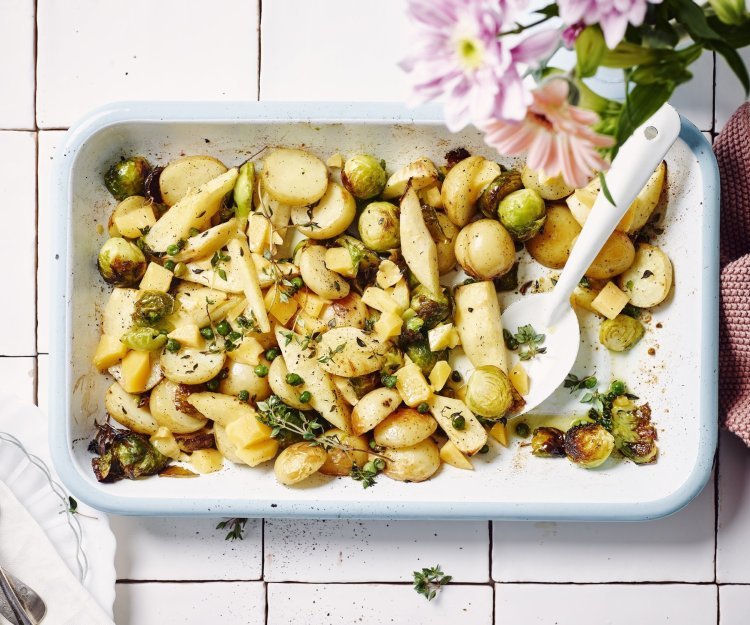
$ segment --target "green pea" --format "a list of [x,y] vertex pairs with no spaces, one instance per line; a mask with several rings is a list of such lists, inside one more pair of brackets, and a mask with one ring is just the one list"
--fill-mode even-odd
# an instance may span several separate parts
[[174,271],[176,264],[173,260],[168,260],[164,262],[164,268],[165,268],[170,271]]
[[231,326],[225,319],[216,325],[216,331],[220,336],[225,337],[231,332]]
[[303,391],[299,396],[299,398],[298,398],[301,403],[306,404],[310,402],[311,398],[311,393],[308,391]]
[[490,449],[488,444],[485,444],[479,451],[480,454],[484,454],[488,453]]
[[242,336],[239,332],[233,331],[231,331],[228,336],[229,341],[236,341],[241,340]]
[[172,338],[167,339],[166,348],[168,352],[175,353],[180,350],[181,346],[180,342]]
[[240,390],[238,394],[238,398],[240,401],[247,402],[249,399],[249,392],[246,390]]
[[266,351],[265,356],[268,361],[271,362],[277,357],[281,354],[280,353],[279,350],[275,348],[271,348]]
[[386,375],[381,377],[381,380],[384,386],[388,388],[395,388],[397,381],[397,377],[394,375]]
[[517,435],[524,438],[528,437],[530,433],[530,429],[527,423],[521,422],[516,425],[515,431]]
[[422,414],[426,414],[429,410],[429,405],[425,402],[421,402],[417,407],[417,411]]
[[219,383],[220,385],[219,379],[215,378],[206,382],[206,388],[210,391],[217,391],[219,388]]
[[208,340],[213,339],[214,337],[214,333],[212,328],[207,326],[208,327],[201,328],[200,332],[202,337]]
[[294,287],[294,288],[298,290],[302,288],[304,285],[304,283],[301,277],[293,277],[290,282]]
[[268,368],[267,366],[263,364],[259,364],[254,367],[254,373],[259,377],[263,378],[267,376],[268,374]]
[[304,380],[298,374],[294,373],[288,373],[285,378],[287,384],[294,386],[298,386],[303,384]]
[[610,392],[616,395],[621,395],[625,393],[626,389],[625,384],[621,381],[617,380],[612,382],[610,388]]
[[461,415],[457,415],[452,418],[451,422],[454,429],[459,430],[464,430],[466,425],[465,418]]

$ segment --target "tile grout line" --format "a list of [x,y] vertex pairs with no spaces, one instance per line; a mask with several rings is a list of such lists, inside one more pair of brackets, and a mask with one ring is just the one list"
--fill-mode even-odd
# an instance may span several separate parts
[[39,210],[40,182],[39,177],[40,155],[40,135],[37,118],[38,78],[38,65],[39,31],[38,25],[39,9],[39,0],[34,0],[33,68],[34,78],[33,105],[33,123],[35,131],[35,168],[34,172],[35,184],[35,224],[34,247],[34,350],[33,400],[35,405],[39,405],[39,359],[38,355],[39,339],[39,280],[38,276],[39,268]]
[[262,57],[262,20],[263,0],[257,0],[258,14],[257,42],[258,52],[257,88],[257,100],[261,101],[261,79]]

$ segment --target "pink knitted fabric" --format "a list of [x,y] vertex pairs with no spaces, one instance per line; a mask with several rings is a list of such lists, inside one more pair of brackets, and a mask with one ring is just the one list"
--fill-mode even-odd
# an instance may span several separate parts
[[720,418],[725,427],[740,437],[750,447],[750,103],[745,103],[734,114],[715,142],[714,149],[721,176],[721,307],[720,324],[719,387]]

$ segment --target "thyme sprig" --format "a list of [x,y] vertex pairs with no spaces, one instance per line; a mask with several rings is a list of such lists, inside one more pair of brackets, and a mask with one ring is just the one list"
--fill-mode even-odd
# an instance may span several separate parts
[[328,363],[333,359],[335,355],[341,352],[345,349],[345,343],[342,343],[332,349],[330,347],[327,355],[322,356],[317,359],[319,363],[324,364]]
[[350,477],[355,480],[361,482],[364,489],[366,489],[376,484],[375,478],[380,472],[384,470],[386,466],[385,461],[380,458],[375,458],[375,459],[364,464],[360,469],[356,463],[353,464],[350,473]]
[[519,353],[520,360],[526,361],[546,352],[546,347],[539,347],[545,340],[545,334],[540,334],[535,331],[532,325],[528,324],[518,328],[517,332],[513,334],[507,330],[503,330],[503,334],[506,346],[510,350],[514,351],[524,346]]
[[423,595],[429,601],[435,598],[441,588],[452,581],[452,576],[444,574],[439,564],[430,568],[422,568],[422,571],[413,571],[414,581],[414,588],[418,594]]

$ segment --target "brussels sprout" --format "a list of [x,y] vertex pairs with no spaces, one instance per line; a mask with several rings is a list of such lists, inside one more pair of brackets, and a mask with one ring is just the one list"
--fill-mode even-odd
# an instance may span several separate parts
[[146,179],[151,171],[151,167],[146,159],[140,156],[136,156],[121,161],[115,164],[105,173],[104,180],[105,186],[116,199],[121,201],[130,196],[137,195],[145,195],[145,185]]
[[169,294],[161,291],[147,290],[141,293],[135,304],[133,315],[133,320],[136,325],[141,326],[155,326],[166,317],[174,312],[175,308],[175,299]]
[[382,252],[397,248],[400,242],[400,223],[397,207],[388,202],[372,202],[364,209],[360,216],[358,224],[358,230],[363,243],[374,251]]
[[471,156],[470,152],[464,147],[459,147],[451,150],[445,154],[446,166],[445,166],[447,170],[451,169],[453,166]]
[[154,448],[145,436],[128,430],[117,430],[106,424],[102,424],[99,428],[95,438],[90,443],[89,450],[100,457],[92,459],[92,467],[97,480],[101,482],[113,482],[123,478],[134,479],[158,473],[169,464],[170,459]]
[[441,360],[447,360],[448,356],[447,350],[441,350],[437,352],[431,351],[427,340],[423,339],[410,343],[404,352],[422,371],[422,373],[428,377],[436,363]]
[[348,251],[354,268],[356,284],[362,288],[373,283],[380,263],[380,259],[374,251],[365,246],[363,242],[356,238],[348,235],[344,235],[336,239],[336,243]]
[[477,206],[486,217],[491,218],[496,218],[499,205],[502,200],[510,194],[523,188],[523,184],[521,178],[521,174],[515,170],[504,171],[492,181],[483,191],[478,201]]
[[599,342],[609,350],[615,352],[621,352],[626,351],[633,347],[643,337],[645,330],[643,325],[638,319],[625,315],[621,314],[613,319],[607,319],[602,322],[599,331]]
[[515,262],[509,271],[502,276],[493,280],[496,291],[500,292],[515,291],[519,286],[518,273],[519,263]]
[[531,443],[532,449],[532,454],[538,457],[562,457],[566,456],[564,447],[565,439],[565,434],[562,430],[552,427],[539,427],[534,430]]
[[113,285],[123,287],[133,286],[140,281],[146,271],[147,265],[146,259],[142,251],[134,244],[121,237],[113,237],[106,241],[98,254],[98,268],[103,279]]
[[422,285],[418,285],[412,292],[410,307],[418,317],[422,319],[424,323],[421,329],[427,331],[433,328],[450,316],[451,312],[451,303],[445,292],[441,293],[437,297]]
[[505,373],[495,365],[485,365],[477,368],[473,371],[467,383],[465,402],[472,412],[482,417],[494,419],[499,419],[506,415],[514,403],[513,387]]
[[371,391],[376,389],[379,385],[379,375],[376,371],[375,373],[349,378],[349,382],[359,400]]
[[342,184],[354,197],[362,200],[372,198],[380,195],[385,187],[387,180],[384,161],[376,159],[373,155],[359,154],[347,159],[341,173]]
[[501,200],[497,210],[497,214],[500,220],[514,239],[521,241],[529,240],[537,234],[543,226],[546,216],[546,209],[545,202],[537,192],[531,189],[520,189],[509,194]]
[[595,423],[584,423],[571,427],[565,434],[564,450],[567,457],[574,463],[585,468],[595,468],[602,464],[610,455],[615,445],[615,438],[603,426]]
[[637,464],[646,464],[654,462],[658,456],[657,433],[651,422],[651,411],[648,404],[638,407],[633,406],[632,402],[622,395],[614,400],[612,412],[612,430],[616,448],[625,456]]
[[391,344],[389,349],[385,353],[383,359],[383,364],[381,368],[381,374],[390,375],[399,369],[404,366],[404,360],[402,352],[395,346]]
[[162,348],[168,340],[166,334],[150,327],[137,327],[128,331],[120,337],[120,341],[128,347],[138,351],[153,351]]

